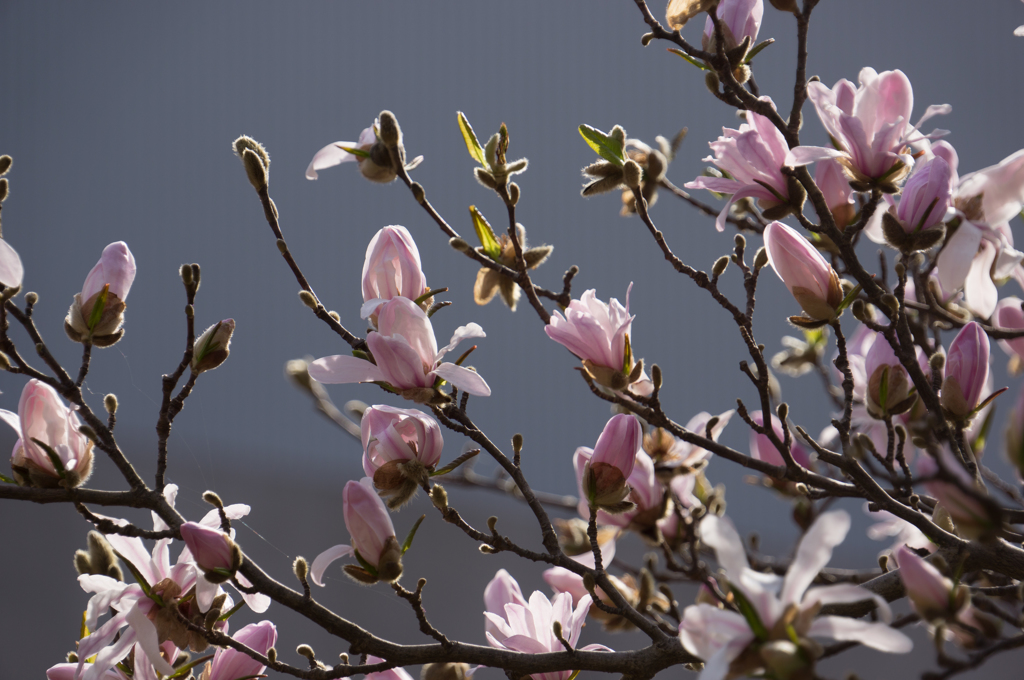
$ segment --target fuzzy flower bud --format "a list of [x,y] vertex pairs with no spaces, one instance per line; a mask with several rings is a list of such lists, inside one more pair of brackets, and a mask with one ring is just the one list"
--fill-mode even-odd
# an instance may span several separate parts
[[121,327],[124,319],[125,301],[136,274],[135,259],[123,240],[109,245],[104,249],[100,259],[86,277],[81,293],[77,294],[65,320],[65,331],[74,342],[88,342],[100,347],[106,347],[118,341],[123,334]]
[[972,415],[980,402],[988,380],[990,347],[989,338],[978,323],[971,322],[964,326],[950,345],[945,365],[945,377],[942,384],[941,395],[942,406],[955,418],[965,419]]
[[770,264],[810,319],[818,321],[829,321],[835,318],[836,310],[844,296],[839,277],[831,266],[813,245],[793,229],[779,222],[773,222],[765,229],[764,240]]
[[191,368],[193,373],[198,374],[218,367],[228,358],[230,351],[230,341],[235,328],[235,323],[233,319],[226,319],[211,326],[198,337],[195,341]]

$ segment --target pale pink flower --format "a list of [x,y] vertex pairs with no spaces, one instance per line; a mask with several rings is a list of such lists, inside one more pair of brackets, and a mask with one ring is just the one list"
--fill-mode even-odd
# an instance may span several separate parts
[[[869,411],[883,415],[898,407],[910,397],[913,387],[908,375],[888,340],[879,333],[865,357],[866,399]],[[905,412],[905,408],[898,412]]]
[[936,545],[914,525],[884,510],[873,512],[869,510],[869,504],[866,500],[863,506],[865,514],[878,519],[875,523],[868,527],[866,533],[871,540],[882,541],[893,539],[893,543],[888,550],[883,550],[880,555],[893,552],[902,546],[906,546],[913,549],[923,549],[931,552],[936,549]]
[[310,576],[314,583],[323,587],[322,576],[327,567],[339,558],[356,553],[362,560],[381,572],[382,579],[391,575],[392,562],[398,561],[400,576],[400,553],[396,556],[394,552],[399,551],[394,527],[386,507],[374,489],[372,478],[365,477],[359,481],[348,481],[343,490],[343,512],[345,524],[351,536],[352,545],[337,545],[325,551],[316,557],[310,568]]
[[[752,111],[746,111],[747,121],[739,129],[723,128],[723,135],[709,145],[715,154],[702,160],[714,163],[733,178],[700,176],[683,186],[692,189],[703,189],[731,196],[716,220],[716,229],[721,232],[733,203],[743,198],[756,198],[764,210],[786,203],[789,198],[788,180],[782,172],[782,167],[794,165],[794,160],[783,135],[767,118]],[[772,102],[769,98],[763,96],[762,101]]]
[[19,436],[12,453],[11,464],[16,478],[21,484],[48,488],[58,488],[61,476],[44,447],[34,441],[42,442],[54,452],[64,470],[66,482],[75,487],[85,482],[91,474],[93,461],[93,442],[79,431],[81,423],[73,408],[68,408],[53,388],[33,378],[24,387],[19,401],[18,414],[0,408],[0,418],[14,429]]
[[[365,680],[414,680],[412,676],[402,667],[396,667],[391,669],[365,674]],[[377,664],[385,661],[383,658],[368,654],[366,664]]]
[[233,573],[240,566],[236,562],[236,547],[234,541],[224,531],[193,522],[184,522],[180,528],[182,538],[188,547],[197,565],[205,571],[223,571]]
[[328,145],[319,150],[314,156],[306,170],[305,175],[308,180],[318,180],[318,171],[348,162],[357,162],[361,160],[360,156],[350,153],[344,149],[358,149],[362,151],[369,151],[377,139],[373,127],[368,127],[361,132],[357,142],[339,141]]
[[897,218],[905,233],[912,233],[929,229],[940,224],[945,218],[950,199],[951,185],[951,169],[947,161],[939,155],[923,164],[919,164],[904,186],[896,212]]
[[953,582],[938,571],[934,566],[902,545],[895,554],[900,576],[914,610],[926,621],[942,620],[955,618],[959,611],[969,603],[965,590],[955,589]]
[[[717,5],[716,13],[722,25],[727,50],[743,42],[745,38],[749,37],[752,43],[756,40],[762,21],[764,7],[763,0],[723,0]],[[709,15],[706,20],[702,40],[702,49],[708,50],[714,36],[714,25]]]
[[[757,433],[751,429],[750,434],[750,453],[753,458],[775,465],[780,466],[785,464],[783,457],[767,435]],[[806,449],[794,439],[791,444],[790,451],[795,462],[804,467],[808,467],[810,463],[810,456]],[[784,440],[785,433],[779,420],[775,415],[771,415],[771,427],[780,441]],[[763,412],[757,411],[750,414],[751,420],[758,425],[764,426]]]
[[[998,302],[992,320],[994,325],[1002,329],[1014,331],[1024,331],[1024,311],[1021,299],[1014,297],[1007,297]],[[998,343],[1005,353],[1011,356],[1015,355],[1024,360],[1024,337],[1006,340],[999,340]]]
[[[307,168],[305,175],[308,180],[318,179],[318,171],[351,161],[357,162],[361,174],[372,182],[387,183],[393,181],[397,176],[397,171],[392,161],[389,150],[378,137],[379,120],[375,119],[373,126],[362,131],[357,142],[340,141],[328,145],[317,152]],[[411,170],[419,165],[423,160],[423,156],[417,156],[405,164],[406,170]]]
[[[653,460],[645,451],[641,450],[637,452],[632,471],[625,484],[628,492],[623,499],[636,505],[633,509],[615,514],[599,509],[597,516],[597,522],[602,525],[628,527],[637,519],[642,525],[633,525],[641,531],[656,523],[664,509],[664,489],[656,478]],[[592,450],[586,447],[581,447],[576,450],[573,460],[580,497],[578,508],[581,517],[589,519],[589,506],[584,487],[585,472],[591,460]]]
[[730,673],[730,665],[753,642],[770,642],[768,636],[788,607],[795,606],[798,612],[791,631],[799,637],[825,637],[843,641],[855,641],[883,652],[906,653],[912,649],[912,641],[902,633],[885,624],[834,616],[812,617],[811,613],[820,605],[875,600],[883,622],[891,621],[891,613],[885,601],[862,587],[849,584],[810,587],[814,579],[830,560],[834,547],[843,541],[850,527],[850,517],[845,511],[839,510],[821,514],[801,540],[795,557],[784,579],[752,570],[747,560],[743,541],[730,521],[712,514],[705,517],[700,525],[702,541],[714,550],[731,590],[745,598],[751,604],[750,621],[740,613],[706,604],[691,605],[685,609],[680,627],[680,638],[685,649],[704,661],[705,666],[698,680],[724,680]]
[[481,396],[490,396],[490,387],[476,372],[449,362],[442,363],[442,358],[464,340],[486,336],[479,324],[473,323],[457,328],[449,344],[439,350],[430,321],[425,312],[410,299],[396,296],[378,308],[378,331],[368,333],[367,342],[376,363],[346,355],[335,355],[318,359],[309,365],[309,375],[321,383],[386,382],[400,391],[411,390],[412,398],[419,397],[422,388],[432,388],[439,377],[470,394]]
[[825,321],[833,319],[844,295],[838,275],[817,249],[806,239],[790,227],[776,221],[767,226],[763,235],[769,262],[778,276],[811,319]]
[[989,376],[990,343],[987,335],[978,323],[972,321],[962,328],[950,345],[945,365],[945,374],[941,391],[941,400],[944,408],[957,417],[964,418],[970,415],[980,405]]
[[[208,663],[207,670],[200,676],[201,680],[235,680],[261,675],[266,667],[258,661],[232,648],[218,648],[212,661]],[[275,625],[267,620],[245,626],[232,636],[235,640],[264,655],[277,643],[277,633]]]
[[[906,152],[906,145],[921,137],[916,128],[933,115],[948,113],[951,108],[947,105],[930,106],[915,128],[909,124],[913,103],[913,94],[910,82],[900,70],[879,73],[867,66],[859,74],[860,86],[856,88],[846,79],[841,80],[831,89],[819,82],[808,83],[808,94],[826,130],[840,149],[800,146],[792,151],[799,165],[826,158],[838,158],[857,181],[866,182],[874,180],[893,182],[901,178],[902,174],[913,165],[913,160]],[[929,137],[940,136],[941,132],[933,132]]]
[[86,277],[81,293],[83,305],[88,309],[92,308],[89,304],[93,297],[103,290],[106,285],[110,286],[109,293],[117,296],[118,300],[125,301],[136,275],[136,266],[134,258],[126,243],[121,241],[109,244],[103,251],[100,259]]
[[428,289],[417,246],[408,230],[402,226],[386,226],[375,234],[368,246],[362,272],[362,292],[364,303],[361,309],[361,318],[370,317],[381,304],[395,297],[404,297],[414,300],[423,295]]
[[[575,649],[592,599],[589,594],[582,596],[574,611],[571,596],[567,593],[557,594],[552,601],[539,591],[535,591],[526,604],[506,603],[501,612],[484,611],[485,620],[491,624],[496,632],[486,631],[487,638],[492,647],[525,653],[538,654],[564,651],[564,647],[554,634],[553,625],[556,621],[560,623],[563,638]],[[568,680],[573,671],[566,671],[531,674],[533,680]],[[580,649],[586,651],[612,651],[603,645],[588,645]]]
[[[527,603],[517,582],[505,569],[500,569],[486,587],[484,592],[485,612],[504,618],[505,604],[514,604],[526,607]],[[485,628],[488,633],[498,634],[498,629],[485,615]]]
[[443,440],[439,425],[433,417],[414,409],[402,409],[385,405],[374,405],[365,411],[360,422],[361,438],[364,450],[363,467],[367,476],[372,477],[376,471],[389,462],[415,460],[432,469],[440,460],[443,444]]
[[[563,567],[553,567],[543,572],[543,578],[556,594],[561,593],[568,593],[572,598],[572,606],[577,606],[582,598],[588,593],[581,576]],[[616,551],[615,534],[611,534],[603,543],[599,542],[602,558],[602,563],[606,566],[612,564]],[[596,563],[592,549],[577,556],[570,556],[571,559],[590,569],[594,569]],[[596,588],[603,601],[610,602],[602,589]],[[609,578],[618,586],[620,581],[609,574]],[[629,592],[625,586],[619,592]],[[489,607],[488,611],[495,611]]]
[[81,292],[77,294],[65,320],[65,329],[69,337],[76,342],[90,342],[97,346],[106,347],[118,341],[123,333],[121,329],[126,298],[136,275],[136,265],[133,255],[122,240],[108,245],[103,251],[100,259],[87,276]]
[[599,465],[605,465],[615,468],[623,479],[628,478],[632,472],[637,454],[641,450],[643,434],[642,427],[638,418],[631,414],[616,414],[606,424],[595,446],[590,464],[592,469]]
[[828,158],[820,161],[816,164],[815,177],[815,183],[821,191],[838,227],[842,230],[851,222],[856,210],[852,196],[853,192],[842,166],[837,160]]
[[22,263],[18,254],[6,241],[0,239],[0,285],[10,288],[17,288],[21,286],[23,280],[24,270]]

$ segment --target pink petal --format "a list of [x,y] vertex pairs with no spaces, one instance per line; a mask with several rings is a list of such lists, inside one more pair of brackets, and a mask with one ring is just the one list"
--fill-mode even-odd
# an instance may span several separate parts
[[346,355],[334,355],[319,359],[309,364],[309,373],[312,378],[324,384],[336,384],[381,381],[385,379],[379,367],[365,360]]
[[322,577],[324,572],[330,564],[338,559],[353,554],[354,550],[350,545],[340,544],[328,549],[317,556],[314,560],[310,568],[310,572],[311,580],[317,585],[323,587]]
[[884,624],[858,620],[835,616],[821,616],[814,620],[809,630],[808,634],[812,636],[822,636],[841,641],[855,641],[880,651],[891,653],[909,653],[913,648],[913,642],[903,633]]
[[357,148],[359,143],[341,141],[330,144],[324,147],[315,154],[308,167],[305,173],[306,179],[313,180],[319,179],[317,171],[338,165],[342,163],[359,160],[356,156],[345,151],[341,147]]
[[807,588],[820,571],[825,567],[831,558],[834,547],[843,542],[852,523],[849,515],[844,509],[821,514],[803,537],[798,548],[797,554],[786,575],[780,599],[783,604],[799,603]]
[[433,371],[433,375],[440,377],[455,386],[470,394],[477,396],[490,396],[491,390],[485,380],[477,373],[467,368],[446,362],[441,364]]

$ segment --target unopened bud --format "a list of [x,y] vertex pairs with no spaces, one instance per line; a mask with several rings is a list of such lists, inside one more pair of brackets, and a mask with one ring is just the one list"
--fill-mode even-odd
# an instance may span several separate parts
[[98,437],[95,431],[91,426],[87,425],[81,425],[78,431],[89,439],[94,443],[98,443]]
[[25,294],[25,299],[26,303],[33,306],[38,303],[39,297],[37,293],[31,291]]
[[906,273],[906,265],[902,262],[895,262],[894,269],[898,277],[902,278]]
[[858,299],[854,300],[851,306],[851,311],[855,319],[863,323],[866,320],[871,321],[867,311],[866,303],[862,299]]
[[487,188],[494,190],[497,189],[498,185],[493,175],[483,168],[478,167],[474,169],[474,177],[479,183]]
[[277,658],[277,651],[275,647],[270,647],[267,651],[266,655],[271,664],[276,664]]
[[886,294],[882,296],[881,301],[882,305],[888,308],[891,313],[897,313],[899,308],[899,301],[894,295],[890,294]]
[[82,550],[77,550],[74,555],[74,564],[76,571],[79,575],[86,575],[91,574],[91,564],[88,553]]
[[713,71],[707,71],[705,78],[705,83],[707,88],[712,94],[717,95],[719,94],[719,76]]
[[242,160],[248,179],[255,190],[259,192],[267,189],[268,180],[267,171],[258,155],[250,150],[246,149],[242,155]]
[[767,252],[765,247],[761,247],[757,252],[754,257],[753,266],[755,271],[759,270],[765,266],[768,262],[768,257]]
[[809,495],[809,489],[806,484],[802,482],[799,482],[794,485],[795,492],[800,495],[805,496]]
[[423,204],[425,200],[425,191],[422,185],[417,182],[413,182],[410,188],[414,198],[418,203]]
[[315,653],[311,646],[307,644],[300,644],[296,649],[296,653],[306,658],[311,662],[315,662]]
[[193,282],[191,265],[187,264],[183,264],[180,268],[179,273],[184,285],[188,287],[192,285]]
[[295,558],[293,565],[293,571],[300,582],[305,583],[308,575],[308,564],[305,558],[301,556]]
[[0,370],[10,370],[11,364],[8,356],[2,352],[0,352]]
[[432,663],[424,665],[421,671],[420,680],[466,680],[469,669],[469,665],[465,663]]
[[883,554],[878,556],[878,563],[880,568],[884,573],[888,573],[888,564],[889,558],[887,554]]
[[104,397],[104,405],[105,409],[110,415],[114,415],[116,413],[118,406],[118,400],[116,396],[112,392]]
[[233,150],[240,159],[243,155],[245,150],[249,150],[257,155],[266,169],[269,169],[270,163],[269,155],[263,145],[250,137],[242,135],[233,142]]
[[777,414],[781,421],[786,421],[788,418],[788,412],[789,408],[787,403],[783,402],[778,405],[777,410]]
[[557,639],[563,639],[562,628],[561,622],[557,619],[552,622],[552,630],[554,634]]
[[643,46],[648,46],[652,42],[655,37],[653,33],[647,33],[642,36],[641,41]]
[[68,663],[77,663],[79,659],[78,655],[74,652],[68,652],[66,659]]
[[726,270],[729,264],[730,258],[727,256],[722,256],[716,260],[712,268],[712,274],[716,277],[721,276]]
[[306,290],[300,290],[298,294],[301,302],[306,306],[313,310],[317,309],[318,305],[317,301],[314,295],[310,292]]
[[379,134],[381,142],[390,149],[401,143],[401,131],[397,120],[393,113],[388,110],[383,110],[379,115]]
[[430,495],[431,501],[435,507],[442,511],[446,510],[448,506],[447,494],[444,488],[439,484],[435,484],[431,489]]
[[495,554],[499,552],[487,544],[481,544],[479,547],[479,551],[484,554]]
[[659,365],[656,364],[652,365],[651,374],[652,384],[656,389],[660,389],[662,382],[662,372]]
[[335,311],[329,311],[328,314],[334,321],[339,323],[340,325],[340,315]]
[[11,155],[4,155],[0,156],[0,176],[4,175],[9,171],[12,165],[13,161]]
[[624,162],[622,167],[623,173],[623,183],[628,187],[632,189],[639,188],[643,175],[642,167],[635,161],[631,159]]
[[460,252],[468,252],[471,250],[471,246],[465,240],[461,238],[456,237],[450,239],[449,244],[452,248]]
[[0,202],[4,201],[8,197],[9,193],[9,182],[7,178],[0,178]]
[[235,327],[234,319],[226,319],[211,326],[196,339],[194,346],[194,351],[191,363],[192,373],[197,374],[217,368],[227,359],[230,353],[230,343]]
[[595,580],[593,574],[587,571],[582,578],[584,587],[589,593],[593,594],[596,586]]
[[522,433],[516,433],[512,438],[512,444],[514,453],[519,454],[523,447],[524,439]]
[[276,244],[278,249],[281,254],[288,254],[288,247],[286,241],[283,239],[277,239]]
[[224,505],[222,500],[217,493],[208,490],[203,493],[202,499],[209,504],[219,509],[223,508]]
[[940,352],[937,352],[929,358],[929,364],[933,372],[941,374],[944,368],[946,358],[944,353]]
[[511,182],[508,187],[509,197],[509,205],[514,206],[518,203],[520,196],[520,188],[518,184],[514,182]]
[[496,533],[496,526],[498,519],[496,516],[490,516],[487,520],[487,524],[488,528],[492,533]]

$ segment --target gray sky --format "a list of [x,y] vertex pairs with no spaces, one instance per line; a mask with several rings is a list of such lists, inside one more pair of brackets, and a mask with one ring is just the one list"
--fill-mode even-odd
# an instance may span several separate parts
[[[578,445],[592,446],[609,414],[573,371],[572,357],[547,337],[527,304],[512,316],[497,300],[480,309],[471,300],[476,267],[456,252],[401,185],[369,185],[351,165],[324,171],[315,183],[302,176],[314,152],[331,141],[354,139],[383,107],[393,110],[403,126],[408,153],[426,158],[413,175],[454,228],[471,236],[470,203],[499,225],[504,207],[475,182],[454,114],[462,109],[483,138],[507,122],[513,156],[530,158],[517,214],[532,242],[556,245],[534,280],[555,289],[569,265],[581,265],[573,293],[596,287],[599,299],[623,298],[632,280],[635,352],[664,369],[667,410],[682,423],[701,410],[719,413],[755,395],[736,368],[742,343],[722,311],[665,263],[638,220],[619,218],[617,194],[582,200],[579,169],[594,157],[575,129],[582,122],[607,130],[616,123],[646,142],[689,126],[689,135],[667,176],[679,186],[700,172],[708,141],[738,122],[732,112],[704,91],[702,74],[656,44],[640,46],[644,26],[632,2],[462,3],[63,3],[6,1],[0,5],[0,150],[14,156],[10,197],[3,206],[4,236],[26,263],[25,289],[40,293],[35,319],[58,358],[75,367],[81,350],[65,339],[61,325],[71,299],[107,242],[124,239],[134,252],[140,270],[128,301],[126,338],[114,348],[96,351],[87,386],[95,409],[108,391],[119,395],[118,437],[148,480],[154,468],[160,374],[176,367],[182,347],[184,294],[176,273],[182,261],[202,264],[203,283],[195,309],[198,328],[232,316],[238,325],[228,363],[203,377],[174,428],[169,478],[182,486],[180,507],[194,520],[205,511],[198,496],[208,487],[255,508],[240,540],[271,573],[285,580],[294,554],[310,556],[345,539],[338,493],[346,480],[361,476],[358,444],[338,434],[282,376],[285,360],[343,352],[346,348],[296,300],[297,289],[229,143],[242,132],[265,143],[273,159],[270,185],[288,242],[321,299],[361,336],[359,277],[367,240],[383,225],[405,224],[417,240],[430,286],[450,286],[453,305],[433,318],[442,345],[457,326],[476,320],[487,332],[472,360],[495,394],[471,401],[471,414],[496,443],[525,433],[524,468],[539,489],[575,493],[570,456]],[[915,88],[915,119],[931,103],[951,103],[954,113],[934,124],[950,129],[963,172],[994,164],[1024,145],[1019,125],[1022,42],[1011,31],[1024,21],[1024,6],[1013,0],[985,3],[985,13],[950,1],[828,0],[813,14],[810,71],[829,85],[866,67],[905,70]],[[88,527],[70,508],[23,506],[0,504],[7,527],[0,573],[18,586],[0,610],[0,679],[36,677],[70,649],[86,597],[74,583],[70,562]],[[481,644],[481,588],[501,563],[529,589],[541,586],[538,566],[485,558],[431,515],[409,561],[437,583],[436,602],[457,597],[466,607],[433,609],[449,633]],[[731,248],[732,237],[666,194],[651,213],[686,262],[703,269]],[[730,510],[744,531],[759,530],[771,548],[788,549],[787,507],[768,492],[744,485],[738,469],[716,461],[709,475],[729,485]],[[359,589],[338,576],[323,597],[351,617],[404,641],[419,641],[412,615],[385,588]],[[754,63],[758,85],[788,112],[795,50],[793,22],[768,6],[760,37],[778,39]],[[797,306],[773,274],[760,285],[758,338],[774,352]],[[828,407],[815,380],[780,378],[795,421],[816,433],[827,423]],[[537,541],[529,526],[515,526],[524,509],[491,495],[455,493],[478,524],[497,509],[524,541]],[[339,405],[352,398],[403,405],[371,386],[339,386],[330,391]],[[852,539],[836,558],[870,564],[882,546]],[[23,380],[0,377],[0,406],[15,410]],[[825,136],[809,107],[803,140],[822,144]],[[100,459],[95,485],[118,488],[109,463]],[[745,451],[747,434],[734,422],[722,440]],[[396,518],[400,533],[427,507],[422,501]],[[318,638],[288,631],[279,646],[290,655],[297,643]],[[446,437],[445,460],[461,453],[461,439]],[[639,637],[603,640],[622,649],[642,642]],[[346,646],[323,643],[329,660]],[[275,607],[269,614],[285,627],[288,618]],[[700,21],[683,32],[698,42]],[[0,449],[13,445],[13,434],[3,431]],[[731,270],[726,291],[740,294]],[[591,625],[583,641],[603,639]]]

